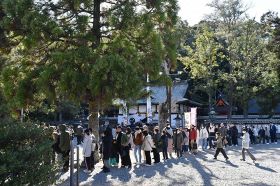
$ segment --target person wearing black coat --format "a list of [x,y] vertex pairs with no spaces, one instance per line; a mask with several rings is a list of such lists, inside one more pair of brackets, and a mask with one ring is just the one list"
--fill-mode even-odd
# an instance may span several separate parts
[[232,144],[236,146],[238,145],[238,130],[236,126],[234,126],[236,125],[232,126],[231,131]]
[[111,155],[112,143],[113,139],[112,135],[109,130],[105,130],[104,132],[104,136],[102,138],[102,149],[103,147],[102,151],[104,167],[103,168],[103,172],[110,172],[110,170],[109,159]]
[[121,143],[122,136],[123,134],[121,126],[118,126],[116,130],[116,143],[115,145],[117,152],[118,155],[116,160],[118,164],[119,162],[119,156],[121,159],[121,166],[124,166],[124,162],[122,154],[123,154],[123,149]]
[[163,159],[166,160],[168,159],[167,146],[168,148],[168,138],[166,134],[166,132],[167,131],[163,130],[160,140],[161,140],[162,145]]
[[277,144],[277,130],[275,125],[273,124],[274,125],[270,125],[270,131],[271,143],[273,143]]
[[262,140],[264,145],[265,143],[265,131],[263,127],[261,127],[261,128],[258,133],[258,134],[260,138],[259,141],[260,139],[259,143],[261,143]]

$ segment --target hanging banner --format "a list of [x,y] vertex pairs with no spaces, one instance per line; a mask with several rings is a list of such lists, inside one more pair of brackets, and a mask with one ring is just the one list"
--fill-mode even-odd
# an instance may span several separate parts
[[196,108],[191,108],[191,122],[190,120],[191,125],[193,125],[197,126],[197,108],[195,107]]
[[185,112],[184,115],[185,126],[186,128],[190,128],[191,122],[191,112]]
[[147,84],[148,84],[146,88],[147,94],[148,95],[147,98],[146,103],[147,101],[146,110],[147,123],[150,123],[152,120],[152,106],[150,93],[149,80],[149,74],[147,74]]

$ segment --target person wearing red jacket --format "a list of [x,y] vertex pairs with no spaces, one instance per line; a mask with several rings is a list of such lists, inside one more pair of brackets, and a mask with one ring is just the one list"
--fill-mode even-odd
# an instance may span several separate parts
[[197,145],[196,141],[197,137],[197,130],[195,126],[193,124],[189,133],[190,146],[190,150],[192,150],[192,151],[197,149]]

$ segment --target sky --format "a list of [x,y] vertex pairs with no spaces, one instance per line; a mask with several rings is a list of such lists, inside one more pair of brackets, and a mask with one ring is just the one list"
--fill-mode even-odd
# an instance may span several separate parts
[[[211,1],[213,0],[178,0],[178,1],[180,8],[179,15],[182,19],[183,20],[187,20],[190,25],[193,25],[197,23],[201,20],[202,20],[205,14],[207,14],[211,13],[212,9],[205,4],[212,2]],[[278,15],[280,15],[280,0],[243,0],[244,4],[248,6],[249,8],[248,13],[251,18],[254,17],[258,20],[260,19],[261,15],[262,15],[270,10],[273,11],[278,12]]]

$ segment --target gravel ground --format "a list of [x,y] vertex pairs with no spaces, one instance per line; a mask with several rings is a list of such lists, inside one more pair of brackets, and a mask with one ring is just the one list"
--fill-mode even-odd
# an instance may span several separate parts
[[[280,185],[280,144],[272,144],[268,145],[255,145],[251,147],[251,151],[257,159],[256,165],[247,155],[246,157],[246,162],[240,161],[241,155],[241,147],[228,147],[227,151],[230,161],[226,162],[220,152],[217,160],[213,160],[214,151],[212,150],[201,151],[195,156],[189,153],[186,158],[176,159],[176,158],[154,165],[150,167],[135,165],[130,169],[122,168],[111,168],[111,173],[102,173],[101,169],[102,165],[101,163],[97,164],[95,169],[91,174],[87,174],[80,170],[79,175],[80,185],[106,186],[123,185],[153,186],[178,185],[228,185],[248,185],[257,186]],[[69,172],[62,175],[58,185],[65,186],[69,186]],[[135,162],[133,158],[131,162]]]

